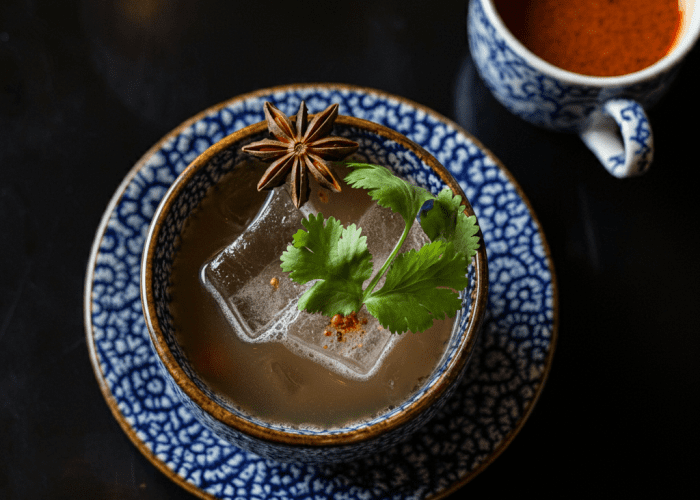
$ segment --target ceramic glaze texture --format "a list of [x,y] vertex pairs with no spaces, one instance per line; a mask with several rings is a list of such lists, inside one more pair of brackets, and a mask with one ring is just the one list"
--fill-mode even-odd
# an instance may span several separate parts
[[[307,85],[265,90],[236,98],[198,116],[171,133],[144,156],[118,188],[98,229],[86,279],[86,332],[95,372],[111,411],[130,438],[152,463],[184,488],[203,498],[296,499],[315,498],[417,499],[438,497],[472,478],[502,452],[526,420],[542,388],[554,350],[557,332],[557,297],[551,262],[540,226],[512,178],[478,142],[441,116],[406,100],[367,89],[328,85]],[[264,459],[228,444],[199,423],[188,408],[181,404],[160,370],[143,317],[139,293],[140,258],[148,225],[161,198],[180,172],[206,148],[236,130],[263,120],[262,103],[270,100],[286,114],[294,114],[303,98],[314,111],[339,102],[339,113],[369,120],[391,127],[429,150],[458,180],[479,217],[489,260],[489,302],[483,328],[462,382],[440,411],[407,441],[383,452],[337,466],[287,464]]]
[[[462,310],[458,318],[458,324],[441,362],[424,386],[401,405],[370,420],[334,429],[295,429],[265,421],[244,413],[211,390],[192,368],[176,340],[176,334],[169,308],[171,273],[180,233],[188,218],[204,197],[209,189],[238,164],[250,158],[241,150],[242,146],[268,136],[267,131],[235,142],[218,152],[193,174],[171,200],[171,204],[164,213],[156,240],[154,257],[152,261],[152,285],[156,317],[169,351],[173,354],[178,365],[203,394],[222,408],[256,425],[275,431],[282,431],[288,435],[333,436],[371,428],[394,416],[403,414],[435,386],[444,382],[441,378],[466,348],[471,346],[477,333],[473,325],[479,324],[481,318],[473,318],[472,295],[477,296],[474,265],[469,267],[470,285],[462,294]],[[175,384],[175,391],[200,422],[231,443],[268,458],[284,461],[324,462],[348,460],[376,452],[401,441],[426,422],[437,410],[452,391],[444,392],[429,410],[420,414],[407,425],[403,425],[377,437],[364,440],[360,443],[340,446],[286,445],[271,442],[246,434],[214,417]],[[400,176],[436,195],[447,186],[430,166],[413,151],[380,133],[343,124],[343,117],[339,117],[332,133],[357,142],[360,146],[354,157],[356,161],[384,165]],[[160,168],[167,168],[167,162]],[[168,369],[163,365],[164,374]]]
[[[617,177],[623,177],[627,175],[628,167],[636,156],[636,173],[641,173],[648,169],[653,157],[653,139],[649,122],[642,108],[637,104],[628,100],[611,99],[603,104],[602,109],[594,111],[590,117],[591,126],[581,132],[580,137],[597,155],[612,174]],[[619,127],[622,135],[627,144],[623,151],[620,151],[609,137],[603,136],[598,132],[602,126],[610,128],[610,136],[615,136],[615,128]],[[600,124],[596,123],[600,119]]]

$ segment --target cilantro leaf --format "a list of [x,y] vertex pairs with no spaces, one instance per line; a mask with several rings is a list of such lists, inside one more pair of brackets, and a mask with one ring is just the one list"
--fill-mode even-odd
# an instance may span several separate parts
[[461,200],[460,196],[452,196],[452,192],[448,188],[444,188],[435,199],[431,208],[421,214],[420,222],[423,229],[432,242],[440,238],[445,239],[453,235],[456,222],[457,210],[458,212]]
[[[435,320],[453,316],[461,307],[459,292],[468,285],[467,268],[479,245],[475,216],[465,216],[460,196],[456,196],[447,188],[436,197],[427,191],[393,175],[387,168],[371,164],[349,163],[353,170],[344,178],[352,187],[367,189],[371,197],[381,206],[392,210],[402,216],[406,227],[391,253],[363,291],[362,285],[373,274],[372,258],[367,248],[366,239],[354,224],[345,228],[332,216],[325,222],[322,215],[310,216],[301,222],[308,231],[299,230],[282,256],[282,269],[290,274],[290,278],[301,284],[318,280],[299,300],[297,308],[330,316],[358,312],[363,305],[384,327],[396,333],[425,331]],[[400,254],[400,250],[422,207],[432,199],[433,205],[421,214],[421,226],[432,242],[419,249]],[[386,273],[386,281],[380,290],[374,290]]]
[[462,305],[458,293],[468,285],[469,279],[464,275],[465,263],[465,256],[455,251],[453,244],[439,241],[427,244],[418,251],[412,250],[397,256],[387,274],[386,281],[381,289],[371,293],[364,302],[369,312],[379,321],[381,325],[395,333],[402,333],[409,330],[415,333],[423,331],[431,326],[434,319],[442,319],[453,316]]
[[346,315],[359,310],[362,304],[362,283],[370,277],[372,272],[371,256],[366,246],[366,237],[361,236],[361,230],[353,224],[345,228],[332,216],[324,223],[323,214],[311,215],[301,221],[308,231],[301,229],[294,235],[293,242],[281,256],[281,269],[286,272],[291,272],[290,277],[298,283],[303,284],[313,280],[320,280],[303,294],[299,301],[298,307],[313,312],[320,312],[326,315],[341,314]]
[[420,209],[425,202],[434,198],[432,194],[397,177],[386,167],[370,164],[352,163],[346,165],[355,169],[346,176],[345,181],[353,187],[368,189],[370,196],[381,206],[388,208],[402,216],[407,225],[412,224]]
[[461,204],[461,196],[453,194],[449,188],[444,188],[435,200],[431,209],[421,215],[420,222],[424,231],[431,241],[441,240],[454,243],[456,252],[463,253],[466,257],[467,266],[479,247],[478,228],[475,216],[467,216]]

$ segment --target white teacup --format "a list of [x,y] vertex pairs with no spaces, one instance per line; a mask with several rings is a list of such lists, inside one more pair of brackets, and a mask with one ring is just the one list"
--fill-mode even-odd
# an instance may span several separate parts
[[552,130],[577,133],[588,147],[612,175],[621,178],[639,175],[647,170],[653,159],[653,135],[645,110],[657,102],[668,89],[677,72],[680,64],[697,40],[700,33],[700,6],[696,0],[678,0],[683,13],[678,40],[669,53],[652,65],[640,71],[620,76],[608,77],[588,76],[567,71],[550,64],[528,50],[506,27],[495,7],[493,0],[470,0],[467,23],[471,55],[479,74],[495,97],[511,112],[532,123]]

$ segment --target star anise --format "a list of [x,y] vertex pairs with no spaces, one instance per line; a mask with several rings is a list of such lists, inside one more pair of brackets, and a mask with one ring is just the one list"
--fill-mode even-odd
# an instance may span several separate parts
[[266,161],[273,161],[261,178],[257,186],[258,191],[281,184],[291,169],[292,200],[298,209],[306,200],[308,195],[308,183],[306,169],[308,169],[321,186],[338,193],[341,188],[325,160],[339,160],[356,151],[359,146],[356,142],[340,137],[328,136],[338,113],[338,104],[333,104],[322,112],[315,115],[308,124],[306,104],[302,101],[296,117],[296,128],[286,115],[269,102],[265,102],[264,109],[269,131],[278,140],[266,139],[252,143],[242,148],[246,152]]

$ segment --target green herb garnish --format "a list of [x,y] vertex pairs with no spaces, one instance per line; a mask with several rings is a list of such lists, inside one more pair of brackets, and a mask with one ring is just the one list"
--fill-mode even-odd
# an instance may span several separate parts
[[[468,285],[467,268],[479,245],[476,217],[464,215],[460,196],[454,196],[448,187],[436,197],[427,191],[393,175],[387,168],[370,164],[348,163],[353,170],[344,180],[354,188],[365,188],[378,204],[399,214],[405,222],[405,229],[390,255],[365,289],[361,285],[372,276],[372,257],[367,248],[366,238],[354,224],[344,228],[333,216],[325,220],[321,214],[302,219],[306,231],[300,228],[281,258],[283,271],[290,273],[290,278],[300,284],[319,280],[299,298],[298,308],[312,313],[319,312],[329,317],[338,314],[345,316],[360,310],[363,304],[382,326],[395,333],[420,332],[430,327],[434,320],[452,316],[462,307],[458,292]],[[421,213],[420,224],[431,242],[419,249],[399,254],[400,249],[423,206],[431,200],[433,206]],[[384,274],[387,278],[380,290],[374,290]]]

